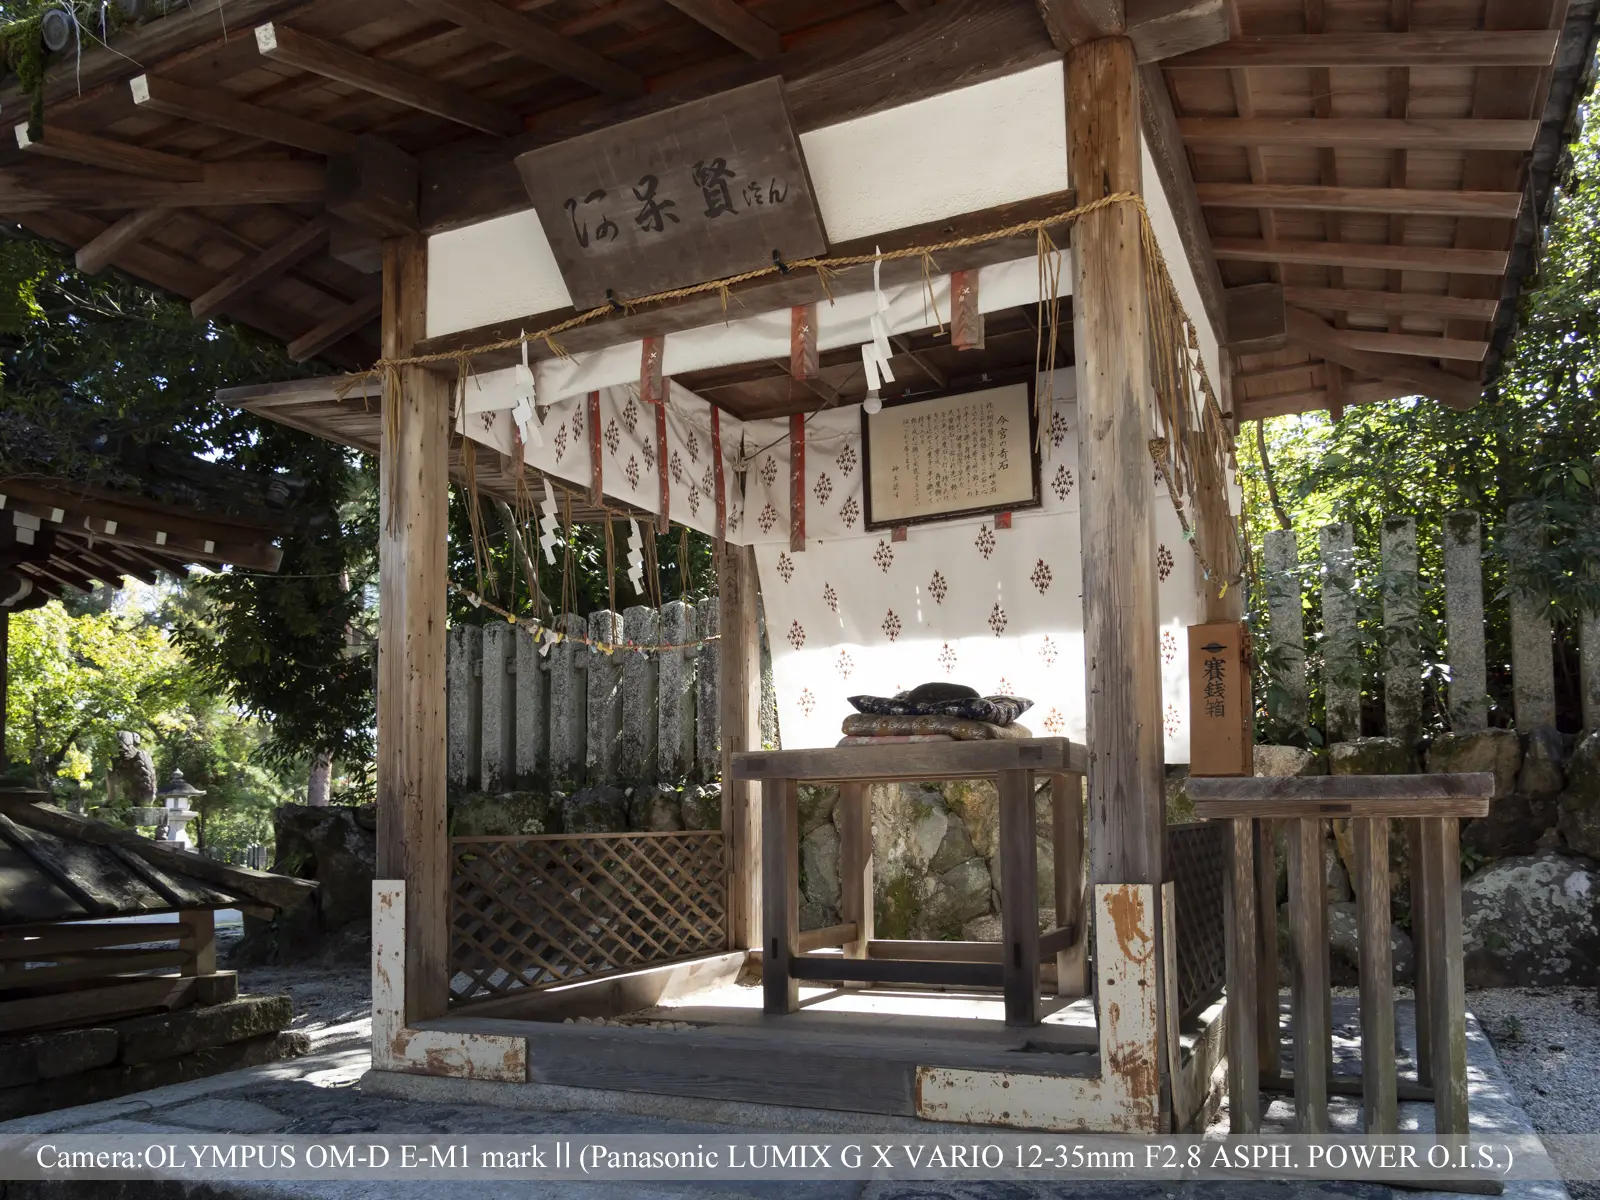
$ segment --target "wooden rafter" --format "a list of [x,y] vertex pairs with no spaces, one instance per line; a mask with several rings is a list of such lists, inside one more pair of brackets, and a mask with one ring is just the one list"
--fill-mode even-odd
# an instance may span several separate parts
[[1289,339],[1307,352],[1365,375],[1404,383],[1451,408],[1464,410],[1474,407],[1481,398],[1482,387],[1478,382],[1431,367],[1418,359],[1407,356],[1375,353],[1352,348],[1341,340],[1341,335],[1349,331],[1337,330],[1312,314],[1291,308],[1287,313]]
[[1291,241],[1269,242],[1257,239],[1220,238],[1213,240],[1218,259],[1253,262],[1373,268],[1383,270],[1397,269],[1500,276],[1504,272],[1507,256],[1504,251],[1477,250],[1374,244]]
[[463,125],[503,137],[522,131],[522,121],[508,110],[421,75],[275,23],[258,26],[255,32],[258,51],[265,57]]
[[636,73],[609,60],[527,16],[505,7],[496,0],[407,0],[411,7],[470,30],[486,40],[506,47],[561,74],[580,81],[605,94],[621,97],[641,96],[646,90],[644,79]]
[[18,148],[29,155],[53,158],[89,166],[174,182],[198,182],[204,175],[202,164],[193,160],[127,143],[78,132],[53,124],[38,138],[31,137],[27,121],[16,125],[14,131]]
[[164,218],[170,210],[158,208],[148,208],[131,212],[110,225],[100,234],[79,248],[75,256],[75,265],[80,272],[89,275],[97,274],[110,264],[124,248],[138,241]]
[[692,20],[758,59],[774,58],[782,52],[782,39],[777,31],[750,13],[734,0],[665,0]]
[[[1258,397],[1236,397],[1234,403],[1234,418],[1240,422],[1330,408],[1333,398],[1332,391],[1324,387]],[[1378,380],[1359,382],[1342,382],[1337,399],[1344,406],[1374,403],[1415,395],[1418,389],[1403,382]]]
[[[1477,362],[1482,360],[1488,349],[1486,342],[1441,337],[1436,335],[1407,334],[1371,331],[1351,328],[1333,328],[1331,341],[1350,349],[1380,353]],[[1306,316],[1313,315],[1290,307],[1289,313],[1299,312]]]
[[1422,215],[1516,218],[1523,198],[1520,192],[1473,192],[1395,187],[1349,187],[1309,185],[1234,183],[1197,183],[1196,193],[1202,206],[1290,210],[1334,210],[1346,212],[1404,213]]
[[1194,145],[1369,147],[1380,149],[1415,148],[1434,150],[1460,150],[1473,149],[1523,151],[1531,149],[1538,132],[1537,120],[1256,117],[1218,118],[1180,118],[1180,127],[1187,143]]
[[1286,286],[1283,290],[1286,303],[1309,309],[1382,312],[1392,314],[1453,318],[1469,320],[1491,320],[1499,302],[1492,300],[1438,295],[1410,292],[1403,293],[1373,290]]
[[267,106],[237,99],[216,89],[200,89],[150,75],[138,75],[129,82],[134,103],[141,110],[213,126],[244,136],[301,149],[326,156],[350,152],[355,146],[355,135],[322,124],[275,111]]
[[191,302],[191,314],[199,319],[207,319],[225,310],[229,303],[249,294],[319,249],[327,242],[329,225],[326,215],[319,215],[242,264],[207,291]]
[[25,167],[0,170],[0,211],[11,213],[49,211],[63,206],[79,209],[126,209],[130,207],[235,207],[239,205],[309,203],[321,202],[325,192],[325,168],[320,162],[286,161],[204,163],[199,181],[180,182],[136,177],[113,171]]
[[287,351],[292,361],[303,362],[314,357],[369,324],[379,313],[381,306],[381,296],[376,293],[356,300],[288,344]]
[[1553,61],[1558,41],[1556,31],[1496,32],[1458,30],[1404,33],[1319,33],[1236,37],[1229,41],[1167,60],[1162,65],[1169,69],[1203,69],[1269,67],[1273,69],[1303,67],[1548,66]]

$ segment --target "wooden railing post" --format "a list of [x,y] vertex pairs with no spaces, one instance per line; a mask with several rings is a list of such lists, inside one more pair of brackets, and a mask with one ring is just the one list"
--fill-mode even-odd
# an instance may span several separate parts
[[1428,1024],[1433,1054],[1433,1079],[1436,1135],[1468,1133],[1463,950],[1461,912],[1459,817],[1447,816],[1420,819],[1424,906],[1428,916],[1424,942],[1418,943],[1419,955],[1427,958],[1429,986],[1426,1011],[1419,1007],[1416,1018],[1419,1027]]
[[1389,876],[1389,824],[1388,819],[1360,818],[1352,820],[1358,912],[1358,942],[1363,1094],[1363,1130],[1369,1134],[1397,1132],[1397,1073],[1393,1051],[1395,1044],[1395,1012],[1390,934],[1391,920]]
[[[1226,962],[1228,1082],[1230,1131],[1241,1135],[1260,1131],[1260,1062],[1257,1039],[1260,1017],[1258,1013],[1256,936],[1258,932],[1252,820],[1248,818],[1227,818],[1227,885],[1224,891],[1227,946]],[[1276,989],[1274,985],[1272,1018],[1276,1021]]]
[[1084,826],[1083,776],[1074,774],[1058,774],[1051,777],[1052,836],[1056,927],[1076,930],[1073,944],[1056,952],[1057,996],[1076,997],[1088,994],[1088,943],[1084,869]]

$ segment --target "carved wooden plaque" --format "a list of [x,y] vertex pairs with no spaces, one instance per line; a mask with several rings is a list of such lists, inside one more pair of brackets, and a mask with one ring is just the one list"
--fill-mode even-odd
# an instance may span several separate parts
[[1217,623],[1188,627],[1191,750],[1190,773],[1195,776],[1253,776],[1253,715],[1245,626],[1238,623]]
[[606,302],[608,290],[620,301],[771,265],[775,251],[784,262],[824,253],[828,244],[780,80],[770,79],[519,155],[516,163],[577,309],[588,309]]
[[885,403],[878,414],[862,412],[865,482],[865,524],[868,529],[891,528],[915,523],[1037,507],[1041,504],[1031,383],[1018,383],[971,392]]

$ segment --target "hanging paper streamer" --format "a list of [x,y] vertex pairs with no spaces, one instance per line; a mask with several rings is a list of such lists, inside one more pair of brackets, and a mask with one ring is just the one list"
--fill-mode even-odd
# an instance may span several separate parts
[[627,554],[627,578],[634,588],[636,595],[644,595],[644,576],[643,539],[636,519],[630,519],[630,529]]
[[555,548],[560,542],[556,502],[549,480],[545,479],[543,483],[544,496],[540,504],[541,516],[539,525],[541,532],[540,544],[544,551],[548,563],[553,565],[555,561]]
[[[889,363],[891,352],[885,315],[891,307],[881,288],[881,271],[882,261],[880,257],[874,263],[874,280],[875,310],[870,319],[873,340],[862,346],[862,355],[868,392],[878,392],[884,382],[896,382]],[[875,247],[875,253],[881,254],[881,249]]]
[[516,401],[513,411],[513,420],[522,442],[536,447],[544,445],[536,420],[537,406],[536,379],[529,363],[528,342],[523,340],[521,346],[521,362],[515,366],[515,385]]

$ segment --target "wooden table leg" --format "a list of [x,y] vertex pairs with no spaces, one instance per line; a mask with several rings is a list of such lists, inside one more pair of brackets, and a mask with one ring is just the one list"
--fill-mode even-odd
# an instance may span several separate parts
[[1024,769],[1000,771],[998,779],[1002,939],[1005,957],[1003,967],[1005,1021],[1008,1026],[1032,1026],[1038,1023],[1039,981],[1037,860],[1032,772]]
[[1358,906],[1358,939],[1363,1107],[1363,1130],[1369,1134],[1393,1134],[1397,1132],[1397,1082],[1394,1049],[1395,1018],[1392,957],[1390,942],[1389,819],[1353,818],[1352,827],[1356,873],[1355,883]]
[[1432,917],[1428,905],[1428,889],[1424,882],[1425,868],[1420,818],[1405,821],[1409,861],[1412,935],[1414,950],[1414,1021],[1416,1037],[1418,1084],[1426,1088],[1433,1084],[1432,1032],[1427,1014],[1430,1010],[1429,963],[1425,949],[1429,940],[1429,928]]
[[1326,1133],[1328,1126],[1328,1062],[1331,1049],[1331,1032],[1328,1019],[1329,972],[1326,921],[1322,822],[1317,819],[1297,819],[1289,824],[1288,851],[1289,910],[1291,939],[1294,1058],[1295,1133]]
[[1427,1010],[1418,1009],[1417,1022],[1430,1028],[1431,1041],[1436,1135],[1456,1135],[1469,1133],[1464,998],[1464,978],[1459,849],[1459,819],[1455,817],[1421,818],[1421,850],[1425,865],[1424,886],[1427,921],[1425,944],[1428,985]]
[[845,782],[840,785],[840,919],[842,923],[856,923],[858,940],[844,944],[843,951],[846,958],[867,958],[868,944],[874,936],[872,805],[871,790],[865,783]]
[[1258,935],[1256,958],[1257,972],[1257,1057],[1263,1079],[1276,1080],[1281,1073],[1281,1045],[1279,987],[1279,963],[1276,846],[1274,823],[1269,820],[1256,820],[1254,824]]
[[1260,1131],[1260,1073],[1258,1053],[1257,979],[1256,942],[1258,932],[1252,820],[1234,817],[1227,822],[1227,887],[1224,892],[1227,1008],[1225,1029],[1227,1042],[1230,1131],[1237,1134],[1254,1134]]
[[798,940],[798,783],[790,779],[770,779],[762,782],[763,812],[762,835],[763,859],[763,977],[764,1013],[787,1014],[798,1010],[798,984],[789,970]]
[[1071,927],[1076,931],[1073,945],[1056,952],[1057,983],[1056,994],[1060,997],[1082,997],[1088,993],[1087,966],[1088,939],[1084,885],[1084,815],[1083,776],[1075,774],[1051,775],[1052,833],[1056,927]]

